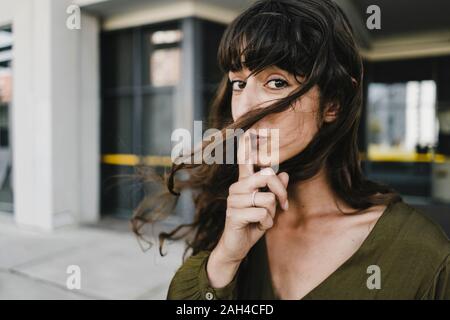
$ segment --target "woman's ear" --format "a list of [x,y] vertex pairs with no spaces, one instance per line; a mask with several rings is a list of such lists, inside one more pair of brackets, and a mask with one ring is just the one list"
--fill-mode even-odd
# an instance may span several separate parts
[[324,121],[328,123],[331,122],[332,122],[337,118],[338,114],[340,108],[338,103],[330,103],[326,106],[324,114]]

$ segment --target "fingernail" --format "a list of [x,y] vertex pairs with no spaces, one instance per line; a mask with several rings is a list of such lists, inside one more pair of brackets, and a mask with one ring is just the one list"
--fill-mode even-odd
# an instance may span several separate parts
[[262,174],[260,175],[273,175],[275,174],[272,168],[271,167],[267,167],[267,168],[262,169],[260,173]]
[[288,210],[289,206],[288,200],[286,200],[283,207],[284,207],[284,210]]

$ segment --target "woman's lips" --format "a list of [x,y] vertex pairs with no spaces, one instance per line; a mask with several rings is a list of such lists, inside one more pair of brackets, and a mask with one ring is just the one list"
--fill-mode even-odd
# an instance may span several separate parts
[[257,136],[257,140],[258,146],[259,146],[264,143],[266,143],[267,139],[267,137]]
[[255,149],[259,148],[261,145],[267,142],[267,137],[256,134],[251,133],[252,148],[253,147]]

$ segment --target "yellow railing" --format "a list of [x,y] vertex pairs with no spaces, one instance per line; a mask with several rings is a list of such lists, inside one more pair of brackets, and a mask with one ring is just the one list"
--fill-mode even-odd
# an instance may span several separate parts
[[442,154],[435,153],[431,152],[425,153],[419,153],[412,151],[405,150],[401,147],[385,147],[377,145],[370,145],[366,154],[361,158],[369,161],[378,162],[428,162],[441,163],[449,161],[449,157],[447,157]]
[[171,157],[167,156],[140,156],[132,154],[103,154],[102,157],[102,163],[106,164],[115,165],[131,166],[135,166],[139,164],[143,164],[151,166],[157,166],[170,167],[172,164]]
[[[390,153],[386,152],[369,152],[368,154],[364,153],[360,153],[361,160],[366,160],[376,162],[427,162],[442,163],[450,161],[450,157],[439,154],[435,154],[429,153],[425,154],[415,153],[400,153],[394,152]],[[150,166],[154,166],[171,167],[172,163],[171,157],[167,156],[140,156],[132,154],[104,154],[102,157],[102,163],[111,165],[134,166],[140,164],[144,164]]]
[[363,153],[359,153],[362,160],[366,160],[376,162],[426,162],[443,163],[450,160],[450,158],[445,156],[441,154],[436,154],[428,153],[424,154],[418,153],[406,153],[402,154],[394,153],[371,153],[367,154]]

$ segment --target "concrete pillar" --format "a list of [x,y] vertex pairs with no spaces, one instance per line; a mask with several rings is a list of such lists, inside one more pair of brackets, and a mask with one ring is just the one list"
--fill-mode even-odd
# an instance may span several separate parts
[[[181,62],[181,81],[177,88],[173,113],[174,117],[174,129],[184,128],[191,132],[192,144],[196,141],[202,141],[202,133],[194,131],[194,120],[202,120],[203,105],[202,104],[203,99],[200,85],[202,70],[201,58],[200,56],[201,52],[200,48],[201,42],[200,36],[201,34],[200,25],[198,19],[193,17],[183,18],[181,26],[183,34],[183,38],[181,47],[182,51]],[[175,215],[184,222],[188,223],[192,222],[195,211],[195,208],[192,199],[192,190],[184,190],[181,194],[175,209]]]
[[81,30],[71,30],[67,28],[66,21],[69,15],[65,12],[71,1],[66,0],[23,0],[15,2],[13,21],[13,86],[12,133],[14,201],[15,220],[18,224],[47,229],[52,229],[64,225],[96,221],[99,215],[99,116],[98,34],[99,28],[96,18],[85,15],[81,15]]

